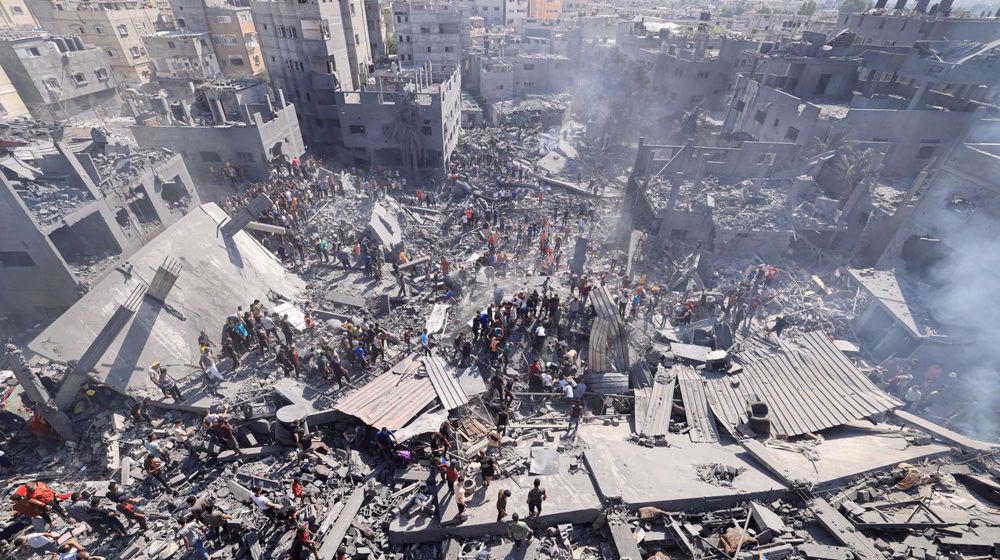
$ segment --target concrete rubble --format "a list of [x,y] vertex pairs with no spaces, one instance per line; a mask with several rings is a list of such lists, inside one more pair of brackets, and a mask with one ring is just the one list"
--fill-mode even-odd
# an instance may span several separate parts
[[[839,86],[850,102],[802,103],[803,116],[839,117],[895,103],[876,89],[943,106],[996,110],[958,61],[945,68],[961,88],[931,92],[929,82],[896,83],[897,73],[928,73],[902,44],[874,57],[844,36],[805,31],[802,40],[781,36],[768,45],[732,30],[710,35],[712,13],[672,8],[691,29],[654,17],[579,16],[580,28],[528,24],[517,72],[554,54],[528,51],[582,41],[596,57],[580,65],[622,64],[619,84],[639,73],[629,100],[663,98],[648,115],[611,116],[592,99],[609,89],[592,81],[586,91],[527,93],[486,105],[467,91],[459,105],[462,71],[432,85],[430,46],[421,70],[312,74],[318,85],[343,79],[342,104],[309,106],[360,113],[361,99],[397,116],[378,128],[404,150],[361,148],[353,160],[321,157],[308,143],[282,149],[301,122],[315,134],[327,117],[296,118],[295,102],[253,80],[202,85],[197,106],[147,95],[136,126],[154,139],[175,127],[208,146],[182,155],[163,148],[141,149],[98,128],[40,127],[15,119],[0,125],[0,203],[24,248],[48,251],[45,262],[0,238],[3,302],[53,293],[52,317],[33,317],[37,302],[21,306],[32,323],[11,331],[0,361],[0,556],[164,560],[185,558],[407,560],[511,559],[610,560],[978,560],[1000,556],[1000,437],[993,400],[990,272],[996,209],[990,203],[1000,157],[977,136],[954,142],[918,171],[909,167],[918,156],[874,142],[760,132],[771,104],[749,119],[723,115],[726,96],[803,91],[813,63],[848,69],[838,79],[872,67],[855,108],[852,84]],[[429,90],[476,115],[455,143],[448,129],[422,132],[449,149],[432,155],[419,148],[424,104],[457,118],[428,97],[381,99],[391,90],[374,78]],[[255,125],[253,151],[236,166],[206,157],[216,127],[237,139]],[[476,23],[476,55],[519,42]],[[202,205],[183,159],[212,177],[211,201]],[[986,238],[988,245],[938,243],[951,230]],[[361,137],[377,128],[360,117],[335,133]],[[459,16],[420,7],[414,17]],[[913,174],[888,173],[889,158]],[[979,57],[989,50],[977,41],[966,47]],[[332,31],[316,22],[312,40]]]

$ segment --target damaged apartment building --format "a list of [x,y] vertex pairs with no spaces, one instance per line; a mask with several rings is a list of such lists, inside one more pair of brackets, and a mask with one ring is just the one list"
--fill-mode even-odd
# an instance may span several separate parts
[[910,176],[922,169],[934,158],[987,119],[996,118],[996,98],[1000,74],[993,70],[1000,53],[997,45],[966,41],[920,42],[912,46],[880,47],[859,45],[851,33],[841,33],[829,40],[821,34],[804,33],[803,40],[785,44],[761,56],[750,71],[739,77],[723,127],[725,132],[737,140],[784,141],[805,146],[837,137],[861,147],[872,147],[885,154],[883,175]]
[[300,131],[295,107],[286,101],[281,93],[272,97],[266,83],[252,80],[231,80],[205,83],[198,87],[193,104],[183,100],[171,103],[160,97],[150,98],[149,109],[136,117],[136,124],[130,129],[140,148],[164,147],[183,156],[189,172],[197,179],[200,197],[204,200],[221,200],[232,193],[231,189],[222,187],[211,179],[226,166],[235,166],[241,171],[240,175],[252,181],[265,181],[269,175],[269,165],[273,162],[288,162],[304,154],[305,146]]
[[54,320],[86,291],[88,284],[117,265],[119,274],[130,274],[127,264],[118,264],[200,201],[181,157],[163,149],[140,150],[109,144],[103,131],[94,128],[79,136],[64,134],[73,129],[51,128],[35,120],[19,120],[4,124],[0,130],[5,152],[0,157],[0,284],[6,287],[0,295],[0,313],[28,325]]
[[336,97],[343,138],[344,156],[350,164],[366,168],[377,166],[414,173],[420,170],[445,172],[459,140],[462,110],[461,74],[459,68],[442,68],[435,71],[428,65],[423,69],[396,71],[392,70],[376,71],[371,85],[358,91],[337,92]]
[[21,99],[35,118],[49,122],[62,121],[72,118],[118,117],[120,113],[122,101],[106,55],[103,50],[85,46],[78,35],[59,36],[40,31],[5,31],[0,34],[0,63]]

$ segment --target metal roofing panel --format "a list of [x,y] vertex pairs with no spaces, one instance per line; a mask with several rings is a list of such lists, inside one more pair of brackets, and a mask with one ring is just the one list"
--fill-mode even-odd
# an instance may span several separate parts
[[642,416],[636,416],[636,433],[647,436],[662,436],[668,434],[670,418],[672,410],[676,375],[676,371],[672,370],[672,375],[662,372],[657,375],[649,394],[649,399]]
[[420,362],[412,355],[399,362],[391,370],[376,377],[365,385],[336,404],[334,409],[338,411],[358,418],[370,426],[377,428],[386,427],[393,429],[400,429],[406,425],[435,399],[436,395],[434,388],[429,378],[425,376],[418,376]]
[[693,368],[678,365],[678,382],[684,405],[686,421],[690,428],[689,435],[692,442],[699,443],[719,443],[719,436],[715,420],[710,411],[703,381]]
[[746,421],[746,407],[751,402],[760,401],[768,404],[773,433],[793,436],[818,431],[882,413],[899,406],[900,402],[879,389],[839,351],[831,340],[822,333],[812,332],[786,344],[787,351],[746,363],[743,372],[737,375],[705,380],[705,385],[713,412],[727,425],[736,426]]
[[589,373],[584,376],[584,382],[586,383],[588,392],[605,395],[608,394],[626,394],[629,389],[629,376],[623,373],[613,372],[606,372],[604,373]]
[[433,357],[423,357],[422,361],[434,389],[443,406],[450,411],[469,403],[469,399],[459,381],[452,368],[448,368],[441,358]]

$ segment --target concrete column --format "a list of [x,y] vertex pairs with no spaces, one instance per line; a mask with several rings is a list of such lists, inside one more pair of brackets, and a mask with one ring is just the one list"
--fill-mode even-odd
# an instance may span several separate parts
[[17,347],[8,344],[5,348],[6,368],[13,372],[18,383],[28,396],[38,407],[44,419],[61,439],[75,442],[76,438],[72,423],[68,416],[57,407],[51,396],[34,373],[30,369]]
[[925,96],[930,86],[930,82],[922,81],[917,91],[916,91],[907,108],[909,110],[915,110],[921,107]]
[[160,302],[165,302],[166,298],[179,276],[181,268],[181,263],[168,257],[164,261],[158,268],[149,286],[147,294],[151,298]]

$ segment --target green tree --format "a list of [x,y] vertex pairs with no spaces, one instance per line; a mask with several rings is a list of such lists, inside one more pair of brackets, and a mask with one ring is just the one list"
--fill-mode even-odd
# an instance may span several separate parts
[[850,14],[863,12],[868,9],[870,5],[868,0],[844,0],[838,9],[838,14]]
[[798,10],[798,15],[806,16],[810,16],[814,14],[817,8],[817,3],[813,0],[805,0],[802,4]]

